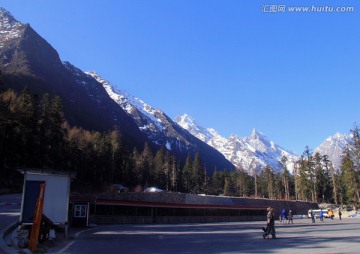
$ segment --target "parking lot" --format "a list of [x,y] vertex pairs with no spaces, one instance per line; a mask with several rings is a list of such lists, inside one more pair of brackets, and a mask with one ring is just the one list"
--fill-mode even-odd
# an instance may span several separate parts
[[358,253],[360,244],[360,218],[346,218],[341,221],[327,219],[322,224],[318,221],[314,224],[308,219],[295,220],[293,224],[277,224],[276,230],[278,239],[263,239],[261,228],[265,222],[248,222],[170,225],[114,225],[93,227],[82,229],[73,229],[71,233],[73,238],[62,243],[63,244],[52,250],[57,253],[165,253],[290,253]]
[[[261,227],[265,226],[265,221],[251,222],[192,224],[160,225],[101,225],[84,228],[71,228],[69,233],[70,237],[66,240],[58,240],[53,244],[48,245],[43,249],[47,253],[154,253],[162,254],[173,253],[285,253],[293,252],[297,254],[304,253],[359,253],[360,239],[360,216],[348,219],[345,215],[343,220],[333,219],[335,220],[326,219],[321,223],[317,218],[316,223],[311,223],[311,219],[295,219],[293,224],[276,224],[277,239],[263,239]],[[3,229],[18,218],[21,200],[20,195],[2,195],[0,211],[0,224]],[[2,247],[8,249],[3,242]],[[14,248],[12,254],[17,252]]]

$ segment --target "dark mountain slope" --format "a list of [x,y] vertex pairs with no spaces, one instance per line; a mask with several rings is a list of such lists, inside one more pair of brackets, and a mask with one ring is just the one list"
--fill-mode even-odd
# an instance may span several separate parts
[[141,147],[148,140],[139,130],[137,126],[134,122],[108,95],[102,86],[91,77],[87,75],[77,76],[77,73],[72,71],[73,66],[62,63],[56,50],[33,30],[28,24],[16,26],[13,30],[16,30],[17,36],[13,38],[1,38],[0,57],[0,67],[3,77],[3,82],[0,89],[4,90],[11,88],[18,92],[27,86],[31,93],[40,94],[47,93],[60,96],[63,101],[65,117],[70,124],[74,126],[79,126],[89,130],[106,131],[114,129],[118,129],[126,139],[126,142]]

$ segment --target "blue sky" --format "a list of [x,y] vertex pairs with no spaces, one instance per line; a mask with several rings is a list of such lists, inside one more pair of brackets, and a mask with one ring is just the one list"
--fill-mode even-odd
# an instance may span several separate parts
[[[28,23],[58,51],[62,60],[69,61],[84,71],[95,70],[104,78],[156,108],[160,108],[172,118],[187,113],[195,118],[200,125],[213,128],[226,137],[233,133],[243,137],[249,135],[254,127],[283,147],[301,154],[307,144],[312,150],[325,139],[337,132],[348,133],[355,122],[360,123],[360,104],[358,99],[360,94],[360,1],[321,0],[246,0],[106,0],[72,0],[52,1],[0,0],[0,5],[12,13],[14,17],[23,23]],[[313,12],[267,12],[271,6],[294,6],[345,6],[354,7],[354,11],[345,13]]]

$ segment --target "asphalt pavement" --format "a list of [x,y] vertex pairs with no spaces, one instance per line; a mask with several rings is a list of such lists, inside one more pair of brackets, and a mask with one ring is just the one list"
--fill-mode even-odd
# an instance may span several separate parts
[[247,222],[225,223],[194,224],[176,225],[114,225],[93,227],[81,229],[72,229],[70,233],[72,238],[48,251],[55,253],[125,253],[148,254],[189,253],[274,253],[294,253],[298,254],[305,253],[359,253],[360,235],[360,219],[355,217],[341,220],[331,220],[327,219],[323,222],[311,223],[311,219],[303,219],[295,220],[293,224],[276,224],[277,239],[263,239],[261,228],[266,222]]
[[19,218],[21,206],[21,194],[2,194],[4,195],[0,195],[0,237],[1,235],[0,244],[0,253],[9,253],[13,252],[13,249],[9,248],[7,239],[3,239],[3,236],[6,235],[7,229],[8,231],[11,226],[15,225]]
[[[277,239],[263,239],[261,228],[265,225],[265,221],[253,222],[218,223],[196,224],[154,225],[102,225],[85,228],[71,228],[68,240],[58,239],[52,244],[45,244],[47,248],[39,247],[46,253],[115,253],[138,254],[199,253],[290,253],[356,253],[360,253],[360,215],[353,218],[344,218],[340,221],[337,217],[333,220],[327,219],[323,222],[311,223],[311,219],[300,219],[294,220],[294,224],[276,224]],[[19,193],[9,195],[0,195],[0,232],[2,237],[5,230],[19,219],[21,197]],[[2,238],[0,244],[0,253],[18,253],[19,250],[11,249]]]

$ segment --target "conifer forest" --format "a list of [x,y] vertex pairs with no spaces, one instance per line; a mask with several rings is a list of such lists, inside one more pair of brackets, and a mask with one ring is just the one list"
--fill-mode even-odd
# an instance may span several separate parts
[[89,131],[75,126],[69,126],[64,116],[60,97],[52,97],[47,94],[41,96],[33,95],[25,88],[21,93],[17,94],[13,90],[1,91],[0,99],[0,189],[9,188],[21,189],[22,181],[22,175],[15,169],[22,168],[49,168],[76,172],[77,176],[71,187],[76,191],[103,191],[112,184],[120,183],[128,187],[132,191],[140,191],[147,187],[154,186],[170,192],[179,192],[200,194],[308,201],[318,203],[325,202],[329,203],[359,205],[360,199],[360,137],[358,127],[355,123],[351,131],[352,135],[351,142],[343,152],[340,170],[335,170],[328,156],[317,153],[313,154],[309,147],[305,147],[304,151],[292,170],[286,167],[287,158],[283,157],[280,162],[283,166],[281,171],[275,172],[269,165],[254,175],[249,175],[246,169],[239,168],[230,171],[226,169],[212,169],[213,175],[208,175],[199,155],[189,156],[184,160],[175,157],[170,151],[163,147],[155,151],[146,143],[141,147],[130,148],[124,144],[124,138],[120,132],[115,129],[108,132]]

